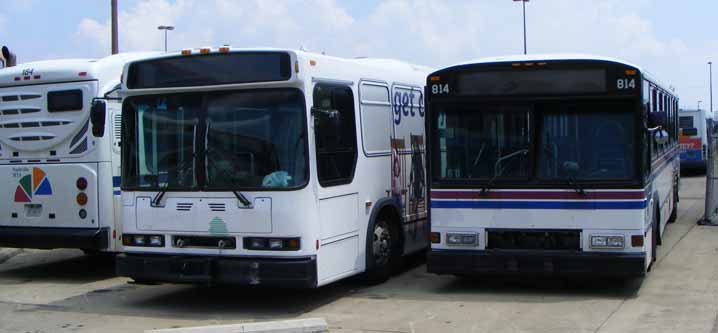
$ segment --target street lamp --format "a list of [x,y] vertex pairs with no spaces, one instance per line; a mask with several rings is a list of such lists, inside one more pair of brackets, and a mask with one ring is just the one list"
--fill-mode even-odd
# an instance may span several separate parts
[[167,32],[173,30],[174,30],[174,26],[169,26],[161,25],[156,28],[159,30],[164,30],[164,51],[167,52]]
[[526,2],[529,2],[529,0],[512,0],[515,2],[520,2],[522,3],[523,11],[523,27],[524,47],[524,54],[527,54],[526,35],[526,13],[525,8]]
[[712,97],[713,97],[712,78],[712,62],[710,61],[708,62],[709,68],[709,82],[710,88],[709,86],[710,92],[710,110],[711,114],[713,112],[712,107],[713,109],[713,101]]

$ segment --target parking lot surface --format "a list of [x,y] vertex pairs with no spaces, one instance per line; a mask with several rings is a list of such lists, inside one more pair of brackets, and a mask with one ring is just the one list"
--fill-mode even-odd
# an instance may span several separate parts
[[209,287],[174,285],[137,285],[128,283],[128,279],[115,277],[113,263],[106,258],[89,258],[78,251],[66,250],[43,251],[35,250],[0,249],[0,332],[140,332],[150,329],[317,317],[325,318],[332,332],[505,332],[527,331],[558,332],[621,332],[644,331],[718,332],[718,227],[699,226],[695,223],[703,214],[705,177],[683,177],[677,222],[669,225],[658,253],[658,260],[646,278],[626,281],[516,278],[510,279],[466,279],[428,274],[421,258],[411,259],[405,271],[382,285],[366,286],[354,281],[345,281],[314,290],[280,290],[234,287]]

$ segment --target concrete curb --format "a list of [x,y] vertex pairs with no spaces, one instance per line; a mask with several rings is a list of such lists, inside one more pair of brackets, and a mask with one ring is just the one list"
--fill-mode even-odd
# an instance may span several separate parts
[[223,325],[166,329],[146,330],[145,333],[322,333],[329,332],[327,323],[323,318],[309,318],[307,319],[287,320],[283,321],[263,322]]
[[13,257],[21,253],[23,249],[9,248],[0,248],[0,264],[1,264],[7,261]]

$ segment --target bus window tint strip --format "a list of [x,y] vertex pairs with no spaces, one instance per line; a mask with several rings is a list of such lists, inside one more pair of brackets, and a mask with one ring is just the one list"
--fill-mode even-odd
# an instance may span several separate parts
[[129,89],[143,89],[217,85],[290,80],[291,74],[290,58],[287,53],[277,52],[244,52],[240,53],[182,56],[156,59],[138,62],[130,65],[127,85]]

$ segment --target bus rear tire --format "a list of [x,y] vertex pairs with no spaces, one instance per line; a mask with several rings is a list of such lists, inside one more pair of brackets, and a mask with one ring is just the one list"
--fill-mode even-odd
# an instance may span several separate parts
[[668,223],[672,223],[676,221],[677,219],[677,204],[679,199],[678,198],[678,188],[675,184],[674,186],[673,195],[673,202],[671,214],[668,219]]
[[383,217],[378,217],[372,224],[367,238],[366,257],[366,271],[363,276],[363,281],[370,284],[376,284],[386,281],[391,275],[394,265],[397,261],[397,245],[399,241],[397,232],[393,226]]

